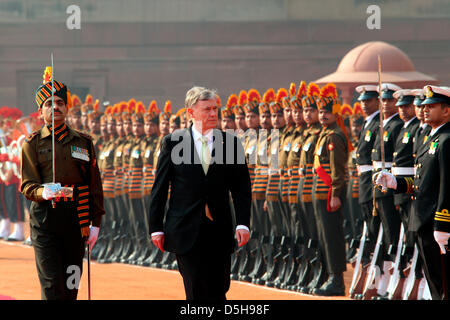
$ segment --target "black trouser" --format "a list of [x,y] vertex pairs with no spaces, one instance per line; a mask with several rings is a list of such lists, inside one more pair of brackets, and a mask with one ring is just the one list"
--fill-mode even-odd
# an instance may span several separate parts
[[420,230],[417,232],[418,240],[418,248],[422,259],[424,272],[431,294],[433,300],[442,300],[444,291],[443,280],[443,274],[445,273],[447,296],[448,298],[450,295],[450,283],[449,279],[450,277],[449,273],[450,267],[450,255],[448,251],[445,255],[441,255],[439,246],[434,238],[434,222],[432,218],[426,225],[422,226]]
[[18,184],[12,184],[4,187],[5,204],[8,216],[12,224],[13,223],[20,222],[24,222],[24,215],[23,196],[18,190]]
[[364,257],[369,257],[370,253],[372,253],[375,247],[376,242],[380,224],[380,216],[377,214],[375,217],[373,214],[373,200],[360,204],[362,216],[366,223],[368,232],[368,244],[365,248],[369,249],[364,252]]
[[397,247],[399,237],[400,227],[401,221],[399,212],[396,210],[393,196],[389,196],[376,199],[377,206],[381,221],[383,225],[383,241],[385,253],[384,260],[392,261],[396,260],[395,259],[396,250],[388,254],[388,250],[390,246]]
[[[319,241],[321,246],[328,273],[341,273],[346,271],[346,255],[345,240],[343,226],[343,220],[342,207],[334,212],[329,212],[327,209],[327,200],[317,200],[313,195],[313,200],[314,212],[316,219]],[[344,203],[342,198],[340,203]]]
[[78,291],[75,284],[81,280],[83,258],[85,253],[85,243],[81,236],[80,226],[78,220],[77,211],[75,203],[67,203],[59,202],[55,204],[56,208],[52,208],[50,200],[38,203],[33,201],[30,210],[30,230],[32,245],[34,249],[36,265],[41,287],[41,298],[44,300],[76,300]]
[[200,300],[221,301],[226,300],[226,294],[230,286],[231,254],[220,243],[212,240],[217,238],[217,227],[214,221],[210,221],[205,215],[202,220],[198,236],[192,248],[185,254],[176,254],[179,272],[182,276],[187,300]]

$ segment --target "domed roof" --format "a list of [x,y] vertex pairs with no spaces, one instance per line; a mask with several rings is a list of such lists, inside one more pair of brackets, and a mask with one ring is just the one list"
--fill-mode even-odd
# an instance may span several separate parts
[[364,43],[358,46],[349,51],[342,59],[337,69],[337,72],[363,72],[378,71],[378,55],[380,55],[380,59],[382,62],[382,72],[387,72],[391,71],[398,72],[415,71],[415,67],[407,55],[398,48],[385,42],[377,41]]
[[382,81],[385,82],[397,83],[395,84],[423,81],[430,84],[436,83],[437,80],[416,70],[412,62],[406,54],[398,48],[385,42],[379,41],[374,41],[362,44],[352,49],[344,56],[335,72],[317,80],[315,82],[319,84],[332,82],[336,84],[343,83],[363,84],[378,83],[378,54],[380,57],[381,63]]

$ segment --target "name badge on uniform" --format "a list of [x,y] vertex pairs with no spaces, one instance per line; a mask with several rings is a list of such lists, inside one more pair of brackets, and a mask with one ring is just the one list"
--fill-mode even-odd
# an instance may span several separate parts
[[300,148],[300,143],[299,145],[298,143],[294,145],[292,151],[293,151],[297,153],[298,152]]
[[253,154],[254,151],[256,146],[254,145],[252,146],[248,149],[247,150],[247,154]]
[[80,159],[80,160],[89,161],[89,155],[87,149],[79,148],[81,147],[71,146],[71,154],[73,158]]
[[373,133],[369,130],[367,130],[365,136],[365,141],[370,142],[372,134]]
[[159,157],[160,151],[160,149],[159,149],[156,155],[158,157]]
[[116,157],[121,157],[122,153],[121,149],[120,151],[119,149],[116,153]]
[[140,150],[135,149],[135,151],[134,149],[131,156],[136,159],[139,159],[140,154]]
[[283,149],[284,151],[289,152],[291,144],[292,143],[289,143],[285,145]]
[[428,153],[431,154],[435,154],[435,153],[437,146],[437,142],[432,142],[430,145],[430,147]]
[[402,142],[403,144],[407,144],[409,142],[410,134],[409,132],[405,132],[403,137]]
[[322,152],[322,149],[323,145],[322,145],[317,149],[316,154],[316,155],[320,156]]
[[306,144],[303,146],[303,151],[308,152],[309,148],[310,150],[311,143],[310,142]]
[[102,151],[99,158],[102,160],[106,159],[105,158],[105,153],[106,152]]
[[146,150],[145,154],[145,158],[149,158],[151,151],[149,148],[148,150]]
[[272,148],[271,151],[272,154],[274,155],[278,153],[278,149],[276,148]]
[[384,139],[383,137],[384,142],[387,142],[389,138],[389,134],[386,130],[384,133]]
[[259,156],[263,156],[265,153],[266,147],[265,146],[260,149],[259,150],[258,154]]

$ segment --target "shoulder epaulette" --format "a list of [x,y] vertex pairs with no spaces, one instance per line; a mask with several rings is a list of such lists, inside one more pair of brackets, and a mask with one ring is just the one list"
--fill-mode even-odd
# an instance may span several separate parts
[[41,129],[37,130],[30,134],[25,140],[27,142],[31,142],[34,138],[40,131],[40,130]]
[[83,137],[87,138],[87,139],[91,140],[93,139],[91,135],[88,134],[78,130],[75,130],[77,133]]

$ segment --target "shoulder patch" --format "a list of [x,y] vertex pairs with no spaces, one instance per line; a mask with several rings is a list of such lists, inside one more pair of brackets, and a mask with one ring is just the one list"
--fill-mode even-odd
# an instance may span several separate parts
[[37,130],[30,134],[25,140],[27,142],[31,142],[37,135],[40,131],[40,130],[41,129]]

